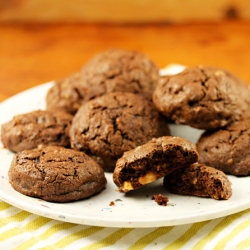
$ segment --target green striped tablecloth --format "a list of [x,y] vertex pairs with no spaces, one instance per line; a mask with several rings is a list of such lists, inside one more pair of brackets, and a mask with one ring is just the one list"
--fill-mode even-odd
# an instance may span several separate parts
[[8,250],[15,249],[31,250],[44,249],[89,249],[87,250],[96,249],[166,249],[209,249],[220,249],[250,249],[250,209],[225,217],[198,223],[175,226],[156,228],[110,228],[80,225],[58,221],[32,214],[14,207],[4,202],[0,201],[0,249]]

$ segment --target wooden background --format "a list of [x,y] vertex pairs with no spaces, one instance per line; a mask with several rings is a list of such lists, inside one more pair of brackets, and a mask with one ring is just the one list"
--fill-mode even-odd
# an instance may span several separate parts
[[177,22],[219,20],[227,18],[235,18],[250,19],[250,0],[210,0],[206,1],[196,0],[0,0],[0,21],[4,22],[13,21],[51,22],[79,22],[124,23],[167,22]]
[[[137,50],[147,54],[160,68],[170,63],[178,63],[190,66],[194,66],[200,64],[218,66],[230,70],[244,80],[250,83],[250,21],[245,14],[239,17],[239,12],[231,12],[230,17],[223,14],[224,18],[206,20],[174,22],[170,23],[163,21],[136,21],[122,22],[121,18],[119,22],[103,22],[95,20],[95,22],[70,20],[59,20],[59,16],[51,15],[49,20],[48,16],[55,8],[50,7],[58,1],[43,0],[44,6],[38,10],[40,14],[31,13],[25,18],[23,13],[32,7],[34,11],[42,0],[11,0],[7,1],[0,1],[0,102],[21,91],[48,81],[65,77],[78,70],[95,54],[108,48],[115,47],[132,50]],[[245,2],[247,7],[250,1],[219,1],[217,7],[230,2],[226,7],[239,6]],[[86,6],[91,3],[100,1],[95,0],[91,1],[79,1],[81,7]],[[67,2],[76,3],[76,0],[70,1],[61,0],[64,9]],[[211,3],[211,7],[216,1],[199,1],[205,4]],[[189,4],[193,2],[188,0],[175,2]],[[149,6],[153,2],[148,0],[144,2]],[[134,5],[138,5],[140,1],[135,1]],[[161,5],[165,1],[158,1]],[[47,16],[47,20],[41,18]],[[111,0],[105,2],[113,3]],[[36,20],[30,20],[36,17]]]

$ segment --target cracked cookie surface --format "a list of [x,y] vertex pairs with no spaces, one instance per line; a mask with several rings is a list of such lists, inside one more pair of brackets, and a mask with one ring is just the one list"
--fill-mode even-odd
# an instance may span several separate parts
[[223,128],[216,131],[207,132],[203,133],[197,143],[197,149],[200,155],[200,162],[221,170],[226,173],[238,176],[246,176],[250,174],[250,157],[249,153],[250,147],[250,119],[245,119],[231,124]]
[[141,95],[125,92],[126,93],[117,92],[115,93],[109,93],[85,103],[78,111],[73,119],[70,134],[71,146],[75,149],[85,152],[96,160],[103,168],[106,171],[112,172],[115,166],[116,160],[121,157],[124,152],[145,143],[154,137],[156,137],[169,134],[169,129],[166,120],[157,110],[149,99]]
[[1,137],[3,145],[10,150],[14,152],[18,152],[23,150],[35,148],[41,145],[53,145],[66,147],[70,147],[69,135],[69,131],[73,117],[73,116],[63,111],[55,110],[47,111],[49,110],[37,110],[28,113],[22,114],[15,116],[8,122],[2,125],[1,130]]
[[250,90],[248,85],[237,77],[226,71],[218,68],[205,66],[197,66],[199,67],[188,68],[176,75],[172,76],[162,77],[157,86],[153,95],[153,100],[157,108],[169,119],[179,124],[189,125],[196,128],[206,130],[219,128],[227,125],[236,120],[240,120],[243,117],[249,117],[250,97]]
[[115,92],[121,92],[144,93],[151,97],[154,90],[159,79],[159,69],[151,59],[146,55],[137,51],[132,51],[114,48],[100,53],[92,57],[83,67],[81,71],[82,85],[85,90],[84,94],[86,100],[89,100],[106,93]]
[[65,202],[83,199],[91,196],[101,191],[106,186],[106,180],[102,168],[92,159],[84,153],[70,149],[54,146],[50,146],[22,151],[16,154],[13,159],[8,173],[9,175],[9,181],[13,188],[19,192],[25,195],[43,199],[44,200],[56,202]]
[[93,56],[82,68],[79,72],[60,80],[56,81],[52,87],[49,90],[46,97],[47,108],[51,109],[60,108],[74,115],[82,103],[111,92],[122,92],[143,93],[151,98],[154,90],[159,79],[159,70],[155,63],[146,55],[140,52],[114,48],[99,53]]
[[74,115],[77,111],[81,105],[84,100],[84,94],[82,90],[81,92],[81,80],[80,73],[75,73],[63,79],[57,80],[53,85],[48,91],[46,97],[46,105],[47,109],[53,110],[54,109],[61,109],[69,113]]

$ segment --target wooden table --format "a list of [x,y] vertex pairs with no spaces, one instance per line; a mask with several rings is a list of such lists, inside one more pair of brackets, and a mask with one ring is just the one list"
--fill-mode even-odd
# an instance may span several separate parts
[[112,47],[122,48],[132,50],[138,50],[145,53],[154,60],[159,67],[163,67],[167,64],[172,63],[178,63],[193,66],[199,64],[219,66],[227,69],[236,74],[244,80],[250,83],[250,21],[231,20],[218,23],[186,24],[174,24],[115,25],[93,24],[0,24],[0,102],[15,94],[26,89],[54,79],[62,78],[74,72],[79,70],[86,61],[91,58],[94,54]]

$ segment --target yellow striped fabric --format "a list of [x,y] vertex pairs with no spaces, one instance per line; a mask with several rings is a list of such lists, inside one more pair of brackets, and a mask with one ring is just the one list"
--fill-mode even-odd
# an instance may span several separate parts
[[101,249],[128,249],[132,250],[137,249],[192,249],[196,250],[205,249],[240,249],[250,249],[250,209],[244,211],[236,214],[213,220],[196,223],[177,226],[154,228],[109,228],[80,225],[58,221],[46,218],[23,211],[4,202],[0,201],[0,249],[34,250],[41,249],[51,250],[58,249],[86,249],[90,250]]

